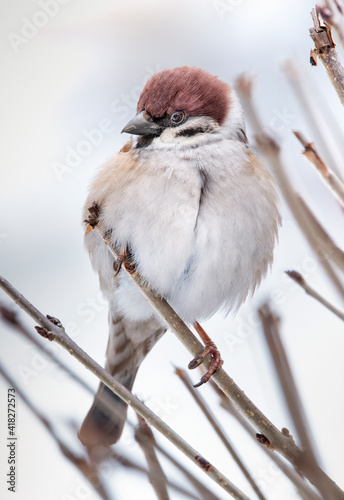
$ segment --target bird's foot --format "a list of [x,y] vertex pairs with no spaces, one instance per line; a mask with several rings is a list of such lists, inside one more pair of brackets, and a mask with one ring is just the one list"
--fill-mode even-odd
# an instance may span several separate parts
[[135,270],[135,266],[132,262],[132,256],[128,248],[123,248],[119,253],[117,259],[116,257],[113,264],[114,276],[115,278],[119,273],[122,267],[123,266],[129,273],[133,273],[136,269]]
[[203,351],[199,354],[189,363],[188,368],[193,369],[197,368],[204,360],[208,355],[211,355],[212,359],[208,370],[202,377],[199,383],[195,384],[194,387],[198,387],[208,382],[211,377],[216,371],[220,370],[223,364],[223,361],[220,353],[214,342],[212,341],[197,321],[196,323],[195,321],[194,326],[196,330],[199,334],[203,341],[205,345]]

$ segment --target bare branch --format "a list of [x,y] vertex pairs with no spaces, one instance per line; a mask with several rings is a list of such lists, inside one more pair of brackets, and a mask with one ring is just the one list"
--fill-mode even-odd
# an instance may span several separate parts
[[27,396],[25,392],[20,387],[10,376],[0,364],[0,373],[8,382],[10,386],[15,387],[16,391],[21,399],[23,400],[26,405],[48,432],[58,446],[61,452],[68,461],[73,464],[92,486],[103,500],[111,500],[111,498],[107,492],[96,465],[88,461],[86,457],[79,457],[62,441],[56,433],[52,424],[36,407]]
[[311,10],[314,26],[310,30],[310,35],[314,42],[315,46],[315,50],[312,50],[311,55],[311,62],[313,65],[317,65],[317,57],[318,55],[326,70],[330,80],[335,89],[343,106],[344,104],[344,69],[341,63],[332,38],[331,31],[329,27],[320,23],[319,15],[314,8]]
[[[306,482],[303,476],[297,473],[294,468],[290,467],[287,462],[274,453],[266,446],[260,446],[260,449],[272,460],[296,487],[302,497],[308,500],[321,500],[319,496]],[[212,380],[209,381],[211,385],[221,400],[221,405],[231,416],[235,418],[238,422],[254,441],[257,445],[258,442],[256,438],[255,430],[251,423],[245,419],[241,413],[237,410],[232,402],[227,398],[224,395]]]
[[317,255],[328,276],[333,283],[340,295],[344,300],[344,287],[330,264],[329,259],[337,258],[337,263],[341,268],[343,263],[340,249],[335,249],[334,243],[329,241],[329,236],[315,218],[310,210],[302,199],[295,191],[285,172],[285,169],[281,158],[279,146],[275,140],[263,133],[263,127],[255,108],[253,102],[250,85],[239,82],[238,89],[246,106],[249,111],[249,116],[254,116],[253,123],[257,127],[255,130],[258,135],[258,145],[267,160],[285,199],[295,219],[307,240],[311,248]]
[[194,487],[197,491],[199,496],[198,495],[198,500],[219,500],[219,498],[212,492],[192,474],[181,464],[169,453],[156,442],[156,449],[180,471],[188,480]]
[[313,143],[306,140],[305,136],[299,131],[292,131],[304,148],[303,155],[315,166],[321,177],[330,188],[340,203],[344,208],[344,185],[341,181],[331,169],[329,169],[323,160],[320,156]]
[[[73,341],[67,335],[64,329],[53,324],[40,312],[4,278],[0,276],[0,287],[23,309],[45,329],[47,338],[58,343],[93,373],[108,387],[160,432],[164,434],[170,441],[183,451],[188,458],[195,463],[210,477],[235,498],[248,498],[244,494],[196,451],[191,447],[158,417],[90,357]],[[304,453],[297,447],[292,439],[280,432],[250,400],[228,375],[221,369],[212,377],[227,396],[232,398],[245,415],[259,428],[263,430],[262,434],[267,437],[273,448],[278,451],[293,464],[316,486],[326,481],[336,497],[343,500],[344,494],[336,484],[319,468],[315,470],[302,460]],[[194,356],[200,353],[203,349],[202,345],[164,299],[160,298],[151,290],[132,266],[127,266],[125,262],[123,267],[171,329]],[[112,254],[117,255],[110,241],[105,238],[104,240]],[[209,366],[210,360],[206,360],[205,366]]]
[[[275,450],[283,454],[287,459],[292,461],[299,455],[300,451],[289,439],[284,436],[250,400],[222,368],[213,374],[212,378],[222,390],[226,396],[232,399],[240,409],[253,423],[262,433],[266,435]],[[132,280],[138,287],[151,305],[171,330],[183,344],[190,353],[195,357],[204,349],[200,342],[167,302],[148,287],[146,283],[133,266],[123,263],[122,269],[126,271]],[[107,233],[103,234],[98,224],[97,229],[101,234],[108,249],[116,260],[118,257],[118,252],[113,246],[111,241]],[[204,365],[208,370],[211,360],[209,355],[205,360]]]
[[[85,382],[83,378],[79,376],[66,365],[50,350],[41,342],[37,339],[37,335],[34,335],[23,323],[18,317],[16,311],[9,309],[0,303],[0,316],[5,322],[11,326],[42,351],[48,357],[70,376],[77,383],[93,396],[95,391]],[[155,448],[169,460],[172,462],[175,467],[183,473],[198,492],[204,500],[220,500],[190,472],[165,450],[158,443]],[[147,475],[148,471],[123,456],[116,453],[112,448],[110,457],[126,466],[139,470]],[[106,410],[110,410],[112,415],[116,413],[116,407],[112,403],[112,398],[110,399],[108,394],[104,392],[99,399],[99,404]],[[185,496],[190,496],[190,498],[199,498],[188,492],[183,488],[174,482],[168,481],[168,485]],[[128,419],[127,424],[134,429],[135,425]]]
[[344,157],[342,148],[340,146],[344,141],[344,137],[336,120],[329,107],[321,104],[325,101],[324,95],[321,94],[321,89],[315,87],[314,79],[310,82],[307,74],[303,66],[296,60],[289,60],[284,63],[283,68],[285,74],[293,89],[310,127],[312,131],[316,142],[323,153],[327,162],[332,170],[342,179],[344,172],[343,165]]
[[311,296],[323,305],[332,312],[339,318],[344,321],[344,313],[339,310],[329,302],[321,295],[307,283],[301,274],[296,271],[292,270],[293,271],[286,271],[286,274],[305,290],[306,293]]
[[[315,469],[318,469],[315,453],[313,449],[313,440],[310,435],[308,425],[297,388],[284,347],[279,332],[279,326],[280,318],[274,315],[268,303],[265,303],[259,310],[259,315],[262,322],[264,334],[275,368],[288,408],[291,417],[293,421],[304,450],[305,454],[302,460],[307,462],[308,466]],[[335,498],[325,480],[321,482],[318,486],[319,490],[326,499]]]
[[301,196],[297,196],[296,199],[303,211],[305,221],[307,221],[307,228],[304,230],[309,232],[310,237],[313,241],[314,246],[316,250],[320,250],[326,257],[330,259],[344,272],[344,251],[336,245],[324,227],[320,223]]
[[155,447],[156,443],[152,431],[144,419],[139,414],[138,416],[139,425],[135,430],[135,438],[144,453],[147,463],[149,471],[149,479],[154,489],[159,500],[169,500],[166,484],[167,482],[166,477],[155,453]]
[[6,280],[0,275],[0,287],[25,311],[37,322],[42,326],[42,334],[51,341],[54,341],[65,349],[95,375],[102,382],[154,427],[160,432],[206,474],[234,498],[240,500],[249,500],[249,498],[242,492],[228,479],[176,433],[163,421],[96,362],[73,341],[66,333],[63,327],[57,326],[50,321],[39,311],[21,294]]
[[189,377],[185,371],[181,369],[176,369],[176,373],[192,396],[214,429],[240,469],[255,492],[258,498],[265,500],[265,497],[260,490],[254,479],[248,470],[246,466],[229,440],[218,421],[200,393],[200,391],[195,390]]

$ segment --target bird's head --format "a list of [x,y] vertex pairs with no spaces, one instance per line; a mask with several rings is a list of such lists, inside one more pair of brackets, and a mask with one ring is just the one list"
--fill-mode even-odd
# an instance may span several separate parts
[[137,107],[137,115],[123,127],[122,132],[143,136],[142,144],[148,145],[158,136],[162,142],[188,143],[193,138],[201,140],[206,136],[220,131],[221,127],[227,123],[229,115],[237,116],[236,106],[239,106],[239,114],[242,118],[241,108],[234,93],[228,85],[215,76],[201,69],[194,67],[183,66],[178,68],[165,70],[155,74],[148,80],[140,96]]

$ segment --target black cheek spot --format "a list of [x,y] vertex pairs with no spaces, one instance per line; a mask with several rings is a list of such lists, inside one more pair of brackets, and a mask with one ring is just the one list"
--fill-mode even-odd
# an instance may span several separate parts
[[137,142],[136,147],[138,149],[144,148],[150,145],[153,141],[155,137],[158,137],[155,135],[142,135],[144,136],[140,136]]

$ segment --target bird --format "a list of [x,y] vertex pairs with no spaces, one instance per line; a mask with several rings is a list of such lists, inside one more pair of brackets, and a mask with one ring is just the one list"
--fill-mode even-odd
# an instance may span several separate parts
[[[145,84],[137,103],[137,114],[121,130],[131,136],[118,153],[103,166],[92,181],[83,211],[85,242],[94,269],[99,275],[100,287],[109,303],[109,335],[105,369],[131,391],[139,367],[146,356],[166,331],[166,327],[128,275],[120,269],[125,259],[132,264],[148,285],[161,297],[165,298],[186,323],[194,326],[204,342],[204,351],[189,364],[189,369],[198,366],[209,353],[213,363],[198,385],[206,382],[223,364],[219,351],[199,323],[220,311],[235,312],[255,290],[271,266],[281,220],[278,195],[274,179],[266,167],[251,151],[246,134],[244,113],[234,89],[216,76],[198,67],[184,66],[157,72]],[[108,446],[117,442],[121,435],[126,419],[127,405],[101,383],[79,433],[81,442],[90,448],[97,445]],[[99,223],[119,252],[119,259],[113,259],[99,232],[93,229]],[[113,413],[102,402],[102,397],[113,403]]]

